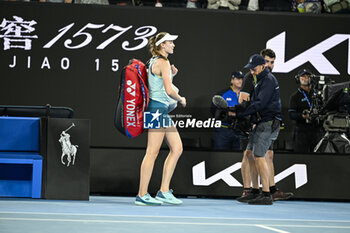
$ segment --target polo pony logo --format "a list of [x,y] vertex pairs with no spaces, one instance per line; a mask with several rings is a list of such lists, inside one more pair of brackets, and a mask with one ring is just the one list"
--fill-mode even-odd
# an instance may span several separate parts
[[75,125],[73,122],[72,125],[65,130],[60,134],[60,139],[58,140],[60,143],[62,148],[61,163],[64,165],[66,165],[65,161],[64,163],[64,157],[67,156],[67,166],[68,168],[72,162],[73,166],[74,165],[77,152],[78,145],[72,145],[70,139],[70,135],[66,132],[68,131],[73,127],[75,127]]

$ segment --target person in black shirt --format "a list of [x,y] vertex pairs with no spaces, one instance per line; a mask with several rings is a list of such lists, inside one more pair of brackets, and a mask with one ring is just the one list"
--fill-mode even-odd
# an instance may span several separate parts
[[294,120],[296,123],[293,134],[293,144],[294,152],[303,153],[308,153],[312,152],[317,144],[322,138],[323,134],[324,134],[322,126],[316,123],[310,122],[310,117],[309,113],[311,106],[312,97],[315,93],[311,83],[311,76],[313,75],[311,71],[307,69],[301,69],[296,76],[296,81],[300,85],[296,92],[293,93],[290,98],[290,107],[288,111],[290,119]]
[[[244,190],[241,197],[236,200],[243,202],[249,201],[253,197],[252,195],[246,196],[251,193],[256,193],[260,191],[258,190],[249,188],[252,181],[253,188],[257,186],[258,180],[258,174],[256,168],[252,165],[254,161],[253,154],[251,150],[246,150],[247,140],[241,140],[241,147],[244,151],[242,160],[241,171],[243,182]],[[275,184],[274,178],[275,172],[274,174],[273,156],[274,158],[273,145],[273,141],[265,156],[269,170],[269,178],[270,190],[272,197],[274,201],[279,200],[285,200],[291,198],[294,194],[289,192],[285,193],[278,189]],[[253,75],[249,71],[243,79],[242,87],[239,98],[239,103],[250,100],[252,96],[254,91],[255,81]],[[270,71],[272,71],[274,67],[274,63],[276,56],[273,50],[269,49],[264,49],[260,51],[260,55],[263,56],[266,62],[265,64]],[[249,168],[252,167],[252,169]]]

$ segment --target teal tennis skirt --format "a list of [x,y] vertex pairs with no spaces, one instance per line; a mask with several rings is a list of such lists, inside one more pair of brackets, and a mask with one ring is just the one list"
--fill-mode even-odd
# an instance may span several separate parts
[[158,101],[150,99],[149,105],[148,106],[146,112],[149,116],[145,119],[150,126],[149,128],[164,128],[169,127],[173,125],[173,121],[172,120],[168,114],[169,113],[169,109],[167,105]]

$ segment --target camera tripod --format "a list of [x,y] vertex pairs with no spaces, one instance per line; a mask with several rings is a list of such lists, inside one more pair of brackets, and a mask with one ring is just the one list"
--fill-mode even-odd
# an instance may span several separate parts
[[345,133],[335,132],[327,132],[324,136],[316,146],[314,150],[314,152],[323,153],[350,153],[350,141],[347,137]]
[[349,122],[350,122],[348,114],[342,114],[336,113],[338,114],[329,114],[324,122],[323,126],[326,132],[322,139],[319,142],[314,149],[314,152],[323,153],[350,153],[350,141],[346,134],[349,128]]

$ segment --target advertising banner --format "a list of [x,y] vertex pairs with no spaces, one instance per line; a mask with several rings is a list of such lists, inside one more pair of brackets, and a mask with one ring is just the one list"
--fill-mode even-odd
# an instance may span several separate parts
[[[296,199],[318,199],[341,200],[349,200],[350,194],[350,189],[347,184],[350,173],[347,167],[350,157],[346,155],[341,156],[313,154],[297,154],[275,153],[274,158],[275,182],[277,187],[284,192],[293,192]],[[217,197],[235,198],[241,195],[243,190],[243,183],[241,175],[241,169],[242,153],[237,152],[185,151],[179,160],[170,187],[174,190],[174,194],[182,196]],[[134,195],[138,192],[139,178],[139,170],[145,151],[141,150],[101,149],[91,149],[91,192],[102,194]],[[154,170],[149,187],[149,193],[154,194],[159,190],[161,182],[163,163],[168,153],[166,150],[162,150],[155,164]],[[342,187],[340,192],[335,191]]]

